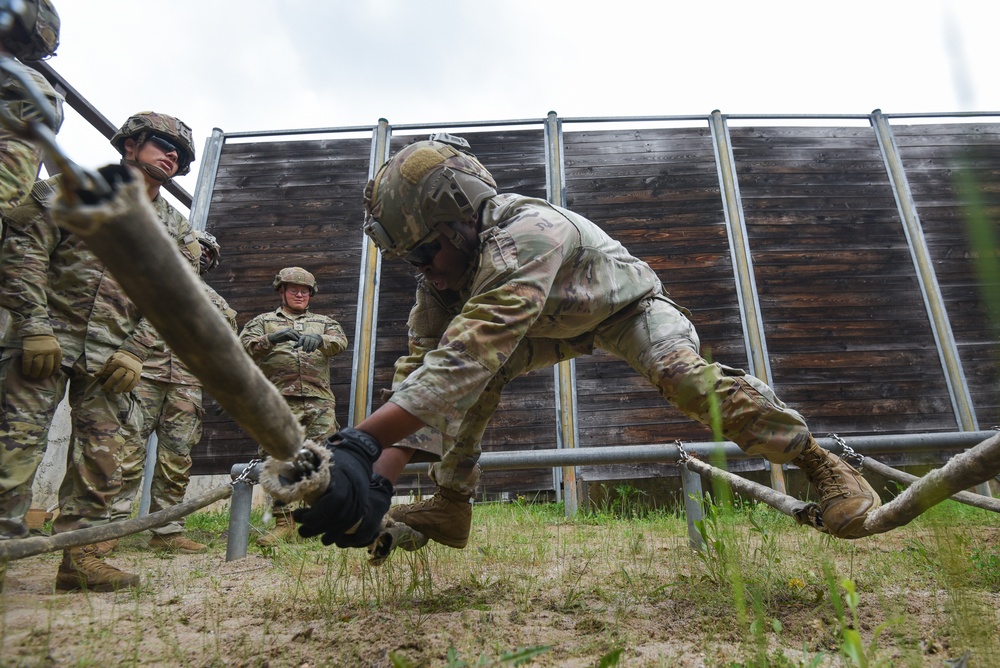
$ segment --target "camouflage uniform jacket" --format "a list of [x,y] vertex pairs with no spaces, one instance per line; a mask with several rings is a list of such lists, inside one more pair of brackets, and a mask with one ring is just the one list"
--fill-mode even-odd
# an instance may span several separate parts
[[[330,358],[345,350],[348,344],[347,338],[339,323],[329,317],[307,311],[303,314],[291,315],[279,307],[276,311],[258,315],[247,323],[240,335],[244,347],[270,381],[286,396],[335,399],[330,384]],[[313,352],[309,354],[294,346],[295,342],[270,343],[267,335],[286,328],[293,328],[301,334],[320,334],[324,343]]]
[[503,193],[488,200],[482,209],[479,254],[474,258],[461,291],[440,291],[419,278],[416,301],[408,319],[410,354],[397,360],[391,401],[434,428],[454,437],[463,417],[523,338],[556,339],[571,345],[578,340],[584,349],[595,328],[641,299],[664,292],[654,271],[588,219],[538,199]]
[[[5,218],[8,227],[0,255],[0,305],[12,312],[12,323],[1,346],[8,349],[20,349],[22,337],[33,335],[55,335],[62,349],[64,364],[71,364],[84,354],[87,371],[95,375],[112,353],[120,349],[131,353],[144,361],[158,337],[153,327],[141,314],[109,271],[87,246],[81,237],[60,228],[54,223],[46,208],[59,188],[59,176],[36,184],[29,199]],[[190,249],[197,246],[188,220],[158,195],[152,205],[172,237],[195,246],[181,246],[181,251],[195,268],[199,260]]]
[[[142,368],[141,378],[173,384],[186,385],[201,385],[200,381],[183,363],[159,337],[152,346]],[[226,300],[207,284],[203,283],[204,288],[210,300],[223,315],[233,332],[237,332],[236,312],[229,305]]]
[[[42,158],[42,149],[33,142],[17,136],[0,125],[0,214],[7,214],[24,201],[37,178]],[[21,84],[12,78],[7,78],[0,88],[0,104],[6,104],[8,112],[15,118],[22,121],[33,120],[36,116],[33,104],[27,101],[25,92]],[[26,66],[25,71],[31,76],[39,90],[44,94],[51,104],[55,113],[58,128],[63,122],[63,99],[40,73]]]

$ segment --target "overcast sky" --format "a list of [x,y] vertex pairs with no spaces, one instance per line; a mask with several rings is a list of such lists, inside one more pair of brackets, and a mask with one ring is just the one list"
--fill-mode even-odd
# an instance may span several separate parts
[[[709,114],[715,108],[727,114],[867,114],[877,107],[886,113],[1000,110],[998,78],[1000,3],[993,0],[779,0],[694,2],[617,0],[55,0],[62,21],[61,44],[51,66],[117,126],[135,111],[154,110],[175,115],[193,127],[198,158],[214,126],[226,132],[373,125],[382,117],[395,124],[543,118],[551,109],[563,117]],[[113,147],[73,111],[68,110],[59,141],[75,162],[91,168],[118,160]],[[177,182],[191,194],[194,190],[197,165]]]

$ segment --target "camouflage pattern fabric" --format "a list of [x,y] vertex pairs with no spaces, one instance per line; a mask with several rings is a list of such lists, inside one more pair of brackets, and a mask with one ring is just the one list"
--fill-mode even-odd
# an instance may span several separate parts
[[[240,335],[243,346],[265,375],[285,397],[309,397],[335,401],[330,384],[330,358],[344,351],[348,344],[347,337],[338,322],[326,316],[309,312],[291,316],[279,307],[276,311],[258,315],[247,323]],[[295,342],[270,343],[267,338],[268,334],[291,327],[301,334],[317,334],[322,336],[323,344],[313,352],[307,353],[293,346]]]
[[[105,394],[96,376],[107,359],[120,348],[144,360],[158,336],[105,267],[78,236],[57,228],[45,208],[59,186],[57,178],[35,184],[30,198],[7,217],[8,226],[0,254],[0,306],[9,309],[13,321],[0,346],[4,370],[4,400],[0,417],[0,527],[6,536],[22,535],[24,513],[30,506],[30,484],[45,447],[52,418],[68,384],[73,432],[66,474],[60,489],[60,515],[53,527],[56,532],[107,522],[110,502],[120,492],[123,448],[142,426],[138,399],[133,395]],[[63,352],[63,366],[43,381],[21,377],[21,337],[36,334],[55,335]],[[153,204],[166,228],[180,242],[192,233],[188,222],[159,196]],[[186,254],[193,267],[197,267],[197,256]]]
[[[112,521],[127,518],[131,513],[134,500],[140,488],[146,456],[146,444],[153,431],[157,436],[156,464],[152,481],[149,509],[151,513],[171,507],[183,502],[190,476],[192,447],[201,440],[204,411],[201,386],[196,384],[178,384],[153,380],[142,377],[135,391],[140,400],[143,420],[142,428],[127,445],[122,464],[122,489],[112,505],[110,515]],[[152,531],[162,536],[183,532],[182,522],[172,522]]]
[[[201,440],[204,411],[202,389],[199,381],[162,340],[157,340],[143,366],[140,382],[135,391],[142,402],[143,429],[127,444],[122,466],[122,491],[112,504],[110,517],[113,522],[129,517],[143,477],[149,437],[154,431],[157,435],[156,464],[150,489],[150,513],[182,503],[190,479],[191,451]],[[203,287],[212,302],[225,317],[233,332],[237,332],[236,313],[214,289],[203,283]],[[154,534],[166,536],[183,532],[183,523],[175,521],[153,530]]]
[[72,416],[72,430],[66,474],[59,490],[60,513],[54,523],[54,533],[105,523],[108,505],[121,489],[121,464],[126,441],[141,428],[141,414],[138,398],[133,394],[107,394],[101,388],[101,383],[83,367],[81,360],[69,367],[64,366],[42,381],[22,376],[20,351],[14,351],[0,361],[0,403],[5,408],[0,421],[0,539],[24,537],[29,533],[24,518],[31,505],[33,479],[46,449],[49,427],[59,402],[69,386],[68,398]]
[[[42,149],[30,141],[17,136],[0,125],[0,214],[5,215],[24,201],[38,177],[43,155]],[[14,78],[6,78],[0,86],[0,104],[5,105],[9,113],[17,120],[26,122],[39,119],[32,104],[26,101],[24,89]],[[63,120],[63,99],[40,73],[30,68],[25,68],[41,91],[51,103],[60,127]]]
[[626,361],[653,384],[665,398],[691,418],[708,425],[713,395],[721,410],[724,436],[748,451],[778,463],[791,461],[808,442],[809,432],[801,415],[785,406],[765,384],[739,370],[706,362],[698,353],[700,342],[686,311],[671,301],[651,268],[633,256],[589,220],[543,201],[511,194],[493,197],[483,208],[480,250],[461,292],[439,291],[420,279],[415,304],[409,317],[409,354],[397,360],[391,401],[430,426],[398,444],[419,450],[413,461],[442,459],[431,471],[439,485],[472,494],[477,477],[481,436],[507,382],[522,373],[590,352],[597,346]]

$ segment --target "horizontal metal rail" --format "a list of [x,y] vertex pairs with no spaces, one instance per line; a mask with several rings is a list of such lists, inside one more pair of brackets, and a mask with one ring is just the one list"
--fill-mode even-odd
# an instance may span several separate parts
[[[506,470],[551,467],[646,463],[677,463],[680,457],[680,448],[675,444],[654,444],[646,445],[589,447],[503,452],[483,452],[478,465],[484,470]],[[972,447],[994,435],[996,431],[974,431],[919,434],[877,435],[842,437],[843,442],[860,454],[867,455],[883,453],[930,451]],[[707,459],[720,450],[727,459],[745,459],[752,458],[732,442],[681,442],[686,453]],[[839,438],[815,438],[821,446],[835,453],[842,452]],[[406,465],[405,472],[421,472],[427,469],[428,463]]]

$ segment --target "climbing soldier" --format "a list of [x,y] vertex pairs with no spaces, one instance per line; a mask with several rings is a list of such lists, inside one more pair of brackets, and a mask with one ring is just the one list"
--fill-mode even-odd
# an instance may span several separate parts
[[[686,312],[669,298],[655,272],[586,218],[542,200],[498,192],[493,177],[470,152],[463,138],[419,142],[403,148],[380,169],[365,191],[366,221],[364,229],[387,259],[403,259],[419,271],[416,300],[409,317],[409,354],[397,360],[391,399],[353,429],[344,429],[327,442],[333,457],[332,480],[325,495],[312,506],[295,512],[302,536],[323,535],[323,543],[358,548],[373,542],[384,513],[439,542],[459,549],[468,543],[471,521],[470,501],[479,477],[480,441],[505,384],[521,374],[602,348],[629,363],[675,407],[706,425],[717,406],[723,434],[750,454],[763,456],[775,463],[795,462],[820,492],[823,530],[842,538],[858,538],[867,515],[881,504],[878,495],[857,471],[816,444],[800,414],[783,404],[763,382],[739,370],[706,361],[699,354],[699,338]],[[430,470],[439,490],[428,501],[389,508],[394,483],[409,461],[436,460]]]

